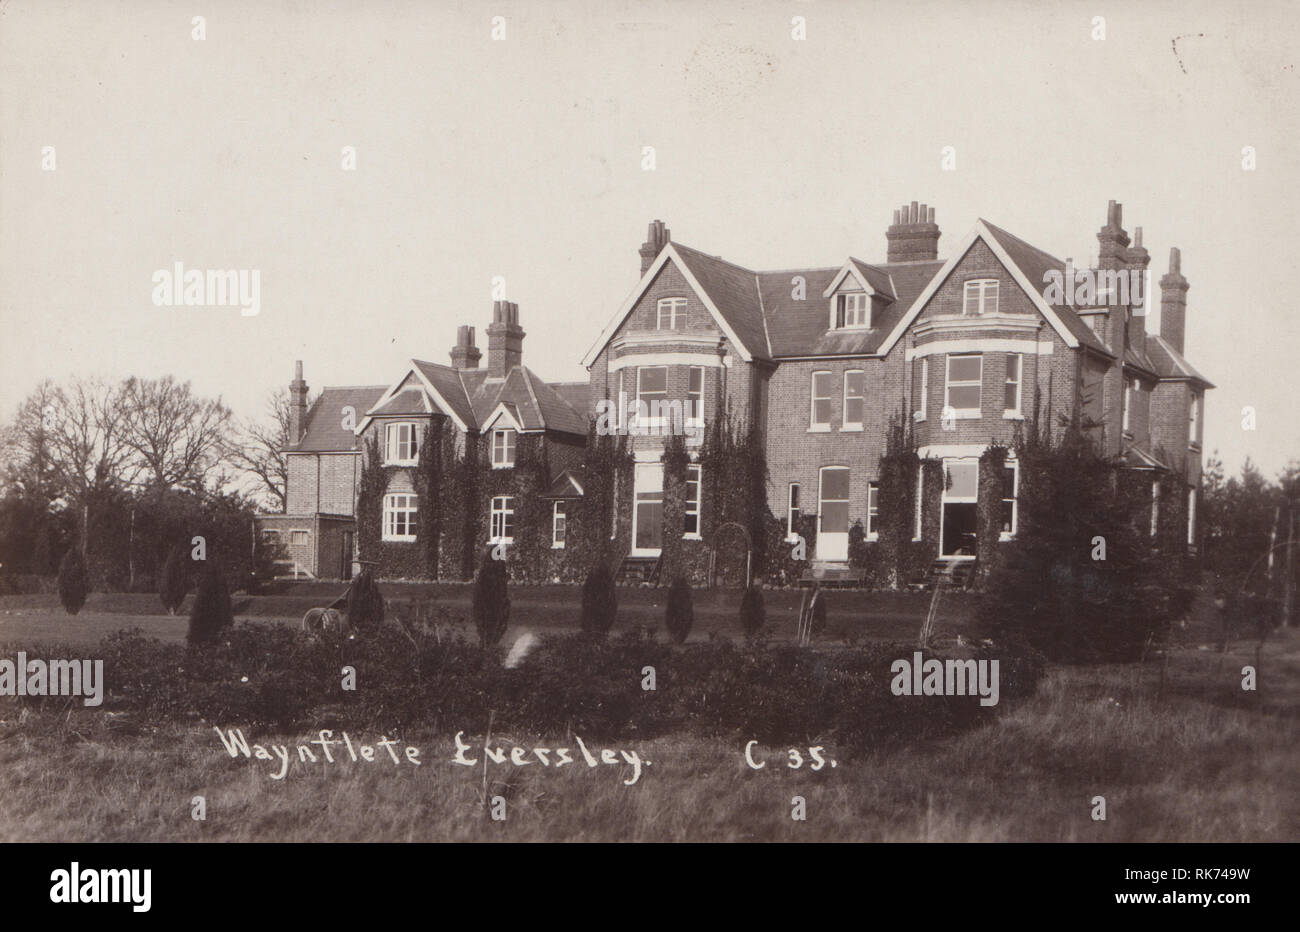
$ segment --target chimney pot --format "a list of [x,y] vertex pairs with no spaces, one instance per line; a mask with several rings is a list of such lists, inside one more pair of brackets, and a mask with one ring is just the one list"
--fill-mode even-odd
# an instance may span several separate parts
[[937,258],[937,244],[940,232],[935,225],[936,208],[914,201],[893,212],[893,225],[886,231],[887,245],[887,263],[899,262],[932,261]]

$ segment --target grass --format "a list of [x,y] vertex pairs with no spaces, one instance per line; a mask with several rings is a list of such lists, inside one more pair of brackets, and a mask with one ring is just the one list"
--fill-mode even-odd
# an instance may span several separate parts
[[[92,593],[78,616],[67,616],[54,594],[0,595],[0,643],[21,643],[55,638],[69,644],[94,644],[115,630],[140,626],[146,634],[167,641],[184,640],[192,594],[175,616],[167,615],[155,593]],[[827,592],[827,633],[842,638],[895,641],[914,639],[929,606],[929,592],[872,592],[846,590]],[[524,630],[575,630],[581,595],[579,586],[510,586],[512,628],[504,635],[507,642]],[[285,585],[277,594],[233,597],[236,619],[276,620],[296,624],[311,607],[328,604],[344,590],[343,584],[301,583]],[[453,618],[470,619],[471,585],[382,583],[381,588],[391,612],[407,612],[413,599],[432,599]],[[740,637],[739,594],[734,590],[695,591],[695,619],[692,640],[715,635]],[[662,630],[667,588],[620,587],[617,631],[639,625]],[[770,633],[776,639],[794,638],[801,593],[795,589],[764,592]],[[957,631],[968,627],[973,603],[968,593],[948,593],[943,596],[940,613],[946,625]]]
[[[784,766],[785,747],[757,750],[768,766],[756,772],[744,764],[744,735],[729,741],[676,736],[621,746],[652,762],[635,786],[623,786],[631,767],[577,764],[563,768],[453,765],[452,733],[389,735],[420,748],[423,765],[382,763],[293,764],[285,780],[270,780],[271,763],[229,758],[210,726],[131,727],[110,714],[79,707],[40,713],[0,703],[0,790],[0,841],[228,841],[651,840],[660,841],[831,840],[856,841],[1293,841],[1300,837],[1300,632],[1277,633],[1256,656],[1254,644],[1241,644],[1222,656],[1192,638],[1162,660],[1141,665],[1053,668],[1033,698],[1000,708],[987,724],[959,736],[916,746],[846,755],[827,747],[838,766],[815,772]],[[492,735],[503,746],[573,746],[569,736]],[[1261,688],[1253,693],[1240,690],[1240,669],[1258,662]],[[493,822],[483,804],[485,795],[507,799],[507,820]],[[191,820],[191,799],[206,797],[207,821]],[[1107,821],[1090,818],[1093,796],[1106,797]],[[807,821],[791,820],[791,798],[806,799]],[[485,722],[465,722],[464,727],[481,744]],[[291,746],[315,736],[297,733],[278,737]],[[277,736],[259,733],[248,740],[274,741]]]

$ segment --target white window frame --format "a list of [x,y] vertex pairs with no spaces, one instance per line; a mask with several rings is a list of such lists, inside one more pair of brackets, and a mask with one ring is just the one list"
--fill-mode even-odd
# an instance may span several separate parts
[[511,428],[499,428],[492,431],[491,461],[493,469],[510,468],[515,465],[518,439],[518,432]]
[[1152,485],[1152,496],[1151,515],[1149,535],[1153,537],[1157,534],[1159,525],[1160,509],[1161,479],[1154,479]]
[[872,325],[872,308],[870,295],[863,291],[837,293],[831,299],[831,330],[857,329],[870,329]]
[[[705,366],[689,366],[687,374],[687,391],[686,402],[689,410],[685,413],[685,425],[691,427],[701,427],[704,423],[704,381]],[[699,389],[698,393],[691,391],[691,382],[698,376],[699,382]]]
[[[833,373],[829,370],[816,370],[810,374],[810,407],[809,432],[829,432],[831,428],[831,421],[833,417],[833,410],[828,412],[826,421],[820,422],[816,420],[816,409],[818,401],[825,401],[829,409],[833,404],[833,396],[832,391]],[[820,396],[816,392],[817,381],[819,376],[825,376],[825,388],[826,394]]]
[[[679,329],[677,324],[679,317],[684,325],[687,319],[688,307],[687,297],[669,297],[658,299],[657,306],[656,330],[674,330]],[[668,326],[664,327],[665,311],[668,316]]]
[[870,541],[878,541],[879,503],[879,481],[870,481],[868,485],[866,524],[866,539]]
[[[701,540],[702,489],[702,470],[700,465],[696,464],[687,465],[686,484],[686,490],[684,502],[684,520],[693,516],[696,530],[690,531],[683,527],[683,539]],[[695,487],[695,496],[694,507],[692,507],[689,491],[693,483]]]
[[[952,410],[956,419],[977,419],[981,417],[982,407],[983,353],[971,353],[949,354],[946,357],[945,374],[945,410]],[[951,395],[953,387],[970,387],[975,385],[979,390],[979,402],[975,408],[958,408],[952,404]],[[970,359],[977,359],[979,363],[979,374],[976,379],[953,381],[952,376],[952,364],[954,359]]]
[[802,520],[802,493],[801,482],[789,482],[787,492],[787,531],[786,540],[793,542],[800,536],[795,521],[795,515],[797,511]]
[[[668,381],[669,367],[665,365],[637,367],[635,379],[635,402],[636,422],[640,427],[648,429],[659,429],[666,426],[667,418],[662,414],[666,410],[668,399]],[[651,370],[662,370],[664,374],[664,387],[662,392],[653,392],[654,398],[647,402],[646,416],[643,420],[640,415],[643,394],[642,383],[642,374]],[[660,402],[659,415],[655,416],[651,413],[654,409],[652,404],[656,401]]]
[[[1014,383],[1015,387],[1014,407],[1004,408],[1004,417],[1018,417],[1022,415],[1022,394],[1024,375],[1024,354],[1020,353],[1006,353],[1007,372],[1004,378],[1004,407],[1005,401],[1006,388]],[[1010,377],[1011,360],[1015,360],[1016,374],[1015,380]]]
[[500,543],[509,544],[514,542],[513,536],[505,533],[509,524],[509,530],[513,531],[513,520],[515,512],[513,505],[513,496],[492,496],[490,506],[489,543],[494,544]]
[[1131,412],[1137,382],[1132,376],[1124,378],[1124,389],[1123,393],[1121,427],[1123,432],[1131,434],[1132,426],[1132,419]]
[[[999,279],[970,279],[963,284],[963,295],[962,316],[978,316],[997,313],[998,307]],[[974,309],[972,313],[972,293],[976,298],[974,305]]]
[[295,546],[310,546],[311,531],[303,529],[290,529],[290,545]]
[[[393,422],[387,424],[385,428],[385,450],[384,461],[385,465],[415,465],[418,460],[418,449],[417,424],[413,422]],[[409,437],[403,441],[402,436],[403,430],[409,432]],[[409,452],[409,456],[404,457],[400,455],[404,448]]]
[[919,396],[919,402],[913,414],[914,421],[921,422],[927,420],[928,396],[928,356],[920,357]]
[[[414,492],[396,492],[385,494],[383,499],[382,518],[382,540],[387,541],[415,541],[417,536],[419,508],[418,497]],[[398,515],[407,516],[402,524],[408,529],[404,532],[398,533]]]
[[[999,540],[1005,541],[1014,539],[1018,531],[1019,493],[1019,471],[1018,460],[1007,460],[1004,465],[1005,469],[1013,470],[1012,489],[1012,498],[1011,527],[1010,532],[999,530]],[[1000,504],[1009,500],[1004,497],[999,497]],[[999,508],[999,522],[1001,519],[1001,508]]]
[[1189,406],[1189,423],[1188,446],[1196,446],[1199,444],[1199,429],[1201,398],[1200,393],[1192,393]]
[[563,500],[558,500],[553,503],[552,520],[552,549],[565,549],[565,540],[567,536],[567,503]]
[[1196,543],[1196,512],[1197,488],[1193,486],[1188,491],[1188,498],[1187,543],[1189,547],[1194,547]]
[[[864,427],[866,404],[865,400],[866,390],[865,370],[859,369],[849,369],[844,371],[843,376],[842,409],[842,421],[840,430],[849,432],[862,431]],[[861,401],[861,419],[857,421],[849,421],[848,417],[849,407],[849,401],[851,397],[855,397]],[[858,374],[861,378],[860,395],[854,396],[849,395],[849,375]]]
[[924,484],[924,465],[918,465],[917,474],[918,472],[915,506],[913,541],[921,541],[923,536],[923,506]]

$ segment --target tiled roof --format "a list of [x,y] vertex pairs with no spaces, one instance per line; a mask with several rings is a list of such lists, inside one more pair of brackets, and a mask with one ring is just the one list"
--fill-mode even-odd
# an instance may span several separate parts
[[571,471],[566,469],[556,477],[546,491],[542,494],[541,498],[568,498],[579,497],[584,494],[582,487]]
[[755,272],[683,245],[674,243],[675,250],[750,355],[762,359],[770,358]]
[[1156,373],[1163,378],[1184,379],[1192,379],[1203,383],[1205,387],[1211,388],[1215,387],[1206,377],[1201,374],[1176,350],[1163,338],[1157,334],[1147,334],[1148,355],[1154,364]]
[[302,443],[290,448],[290,452],[328,452],[360,450],[360,444],[352,430],[343,427],[344,409],[350,406],[355,412],[357,421],[382,397],[388,386],[367,386],[325,387],[307,412]]
[[1169,467],[1150,453],[1132,444],[1126,444],[1123,454],[1126,465],[1132,468],[1147,469],[1155,469],[1169,472]]

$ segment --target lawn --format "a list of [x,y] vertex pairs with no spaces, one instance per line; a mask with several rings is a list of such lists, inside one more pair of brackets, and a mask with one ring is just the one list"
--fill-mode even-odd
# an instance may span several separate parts
[[[282,780],[271,779],[281,763],[230,757],[210,725],[133,728],[93,709],[22,713],[1,704],[0,841],[140,841],[733,840],[978,841],[1293,841],[1300,837],[1300,727],[1300,636],[1289,630],[1266,643],[1260,657],[1261,689],[1253,694],[1240,691],[1240,667],[1257,661],[1252,644],[1221,654],[1189,644],[1172,652],[1167,664],[1052,669],[1034,697],[1004,709],[975,731],[920,745],[847,754],[828,744],[822,769],[789,767],[786,747],[752,749],[761,771],[745,764],[743,734],[729,740],[676,736],[590,746],[597,761],[602,747],[636,752],[647,764],[633,786],[631,765],[586,765],[572,735],[492,735],[491,745],[573,749],[574,765],[562,768],[488,763],[481,750],[486,723],[463,723],[475,766],[454,765],[454,733],[388,735],[419,750],[420,765],[394,762],[380,750],[375,761],[351,760],[338,748],[334,765],[293,760]],[[249,734],[247,740],[295,745],[316,736]],[[1093,797],[1106,797],[1107,820],[1091,819]],[[794,796],[806,800],[806,821],[791,819]],[[505,800],[504,821],[489,816],[493,796]],[[205,797],[206,820],[192,819],[195,796]],[[378,734],[352,734],[352,742],[375,742]]]

